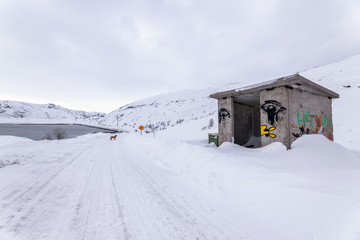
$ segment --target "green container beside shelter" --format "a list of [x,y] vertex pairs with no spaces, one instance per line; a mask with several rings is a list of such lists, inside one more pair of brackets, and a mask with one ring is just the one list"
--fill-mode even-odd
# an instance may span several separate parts
[[217,147],[218,145],[218,134],[216,133],[209,133],[208,136],[208,140],[209,144],[213,142],[214,142]]

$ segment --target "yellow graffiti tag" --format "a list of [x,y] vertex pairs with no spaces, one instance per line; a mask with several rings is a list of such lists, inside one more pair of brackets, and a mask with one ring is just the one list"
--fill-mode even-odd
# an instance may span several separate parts
[[269,128],[265,125],[261,125],[261,135],[266,135],[264,136],[274,138],[277,136],[274,134],[269,132],[274,130],[277,128],[275,127],[274,126]]

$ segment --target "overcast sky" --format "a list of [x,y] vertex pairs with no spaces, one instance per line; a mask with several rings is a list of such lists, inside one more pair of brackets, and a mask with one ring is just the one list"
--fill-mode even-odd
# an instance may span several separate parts
[[256,81],[273,79],[336,61],[360,53],[360,0],[303,0],[299,1],[285,0],[224,0],[220,1],[188,0],[101,0],[0,0],[0,100],[13,100],[37,103],[53,103],[69,108],[81,110],[109,112],[127,103],[161,93],[185,89],[202,88],[250,79]]

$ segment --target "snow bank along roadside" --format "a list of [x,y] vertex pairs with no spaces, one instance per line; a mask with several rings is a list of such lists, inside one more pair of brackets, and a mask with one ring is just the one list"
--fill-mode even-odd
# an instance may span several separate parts
[[86,139],[96,138],[100,137],[95,134],[88,134],[74,138],[63,140],[46,140],[36,141],[26,138],[11,136],[4,136],[0,135],[0,168],[4,167],[8,165],[19,164],[31,164],[37,156],[41,153],[46,153],[52,156],[48,161],[55,160],[58,153],[62,153],[65,151],[70,153],[78,147],[82,145],[86,145]]
[[18,164],[20,163],[21,159],[30,157],[28,154],[26,157],[26,153],[24,151],[26,147],[31,146],[33,141],[29,139],[11,136],[0,136],[0,168],[7,166],[7,165]]
[[275,143],[261,149],[247,149],[237,145],[227,143],[218,148],[196,146],[177,141],[153,139],[129,135],[120,139],[129,151],[141,154],[143,158],[176,175],[182,177],[184,181],[203,192],[207,200],[241,225],[247,227],[250,231],[263,234],[263,239],[309,239],[314,236],[324,239],[353,239],[360,236],[358,229],[360,222],[360,160],[350,151],[320,135],[310,135],[297,139],[289,152],[281,143]]

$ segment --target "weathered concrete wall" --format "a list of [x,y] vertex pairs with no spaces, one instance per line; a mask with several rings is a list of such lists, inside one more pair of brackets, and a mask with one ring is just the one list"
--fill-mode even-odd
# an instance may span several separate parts
[[273,142],[281,142],[289,148],[290,144],[289,128],[288,113],[288,89],[285,87],[280,87],[270,90],[264,90],[260,92],[260,117],[261,141],[261,145],[265,146]]
[[260,137],[260,114],[259,107],[253,107],[237,103],[234,103],[234,138],[236,144],[243,145],[247,143],[252,136]]
[[232,142],[234,135],[234,115],[233,117],[234,109],[234,104],[233,99],[232,97],[228,97],[223,99],[218,99],[218,115],[219,125],[218,123],[219,145],[220,145],[225,142]]
[[291,143],[301,136],[305,134],[316,134],[321,133],[329,139],[333,141],[333,134],[332,111],[332,100],[327,97],[303,91],[296,89],[289,89],[289,95],[290,99],[289,106],[290,111],[289,112],[290,134]]

